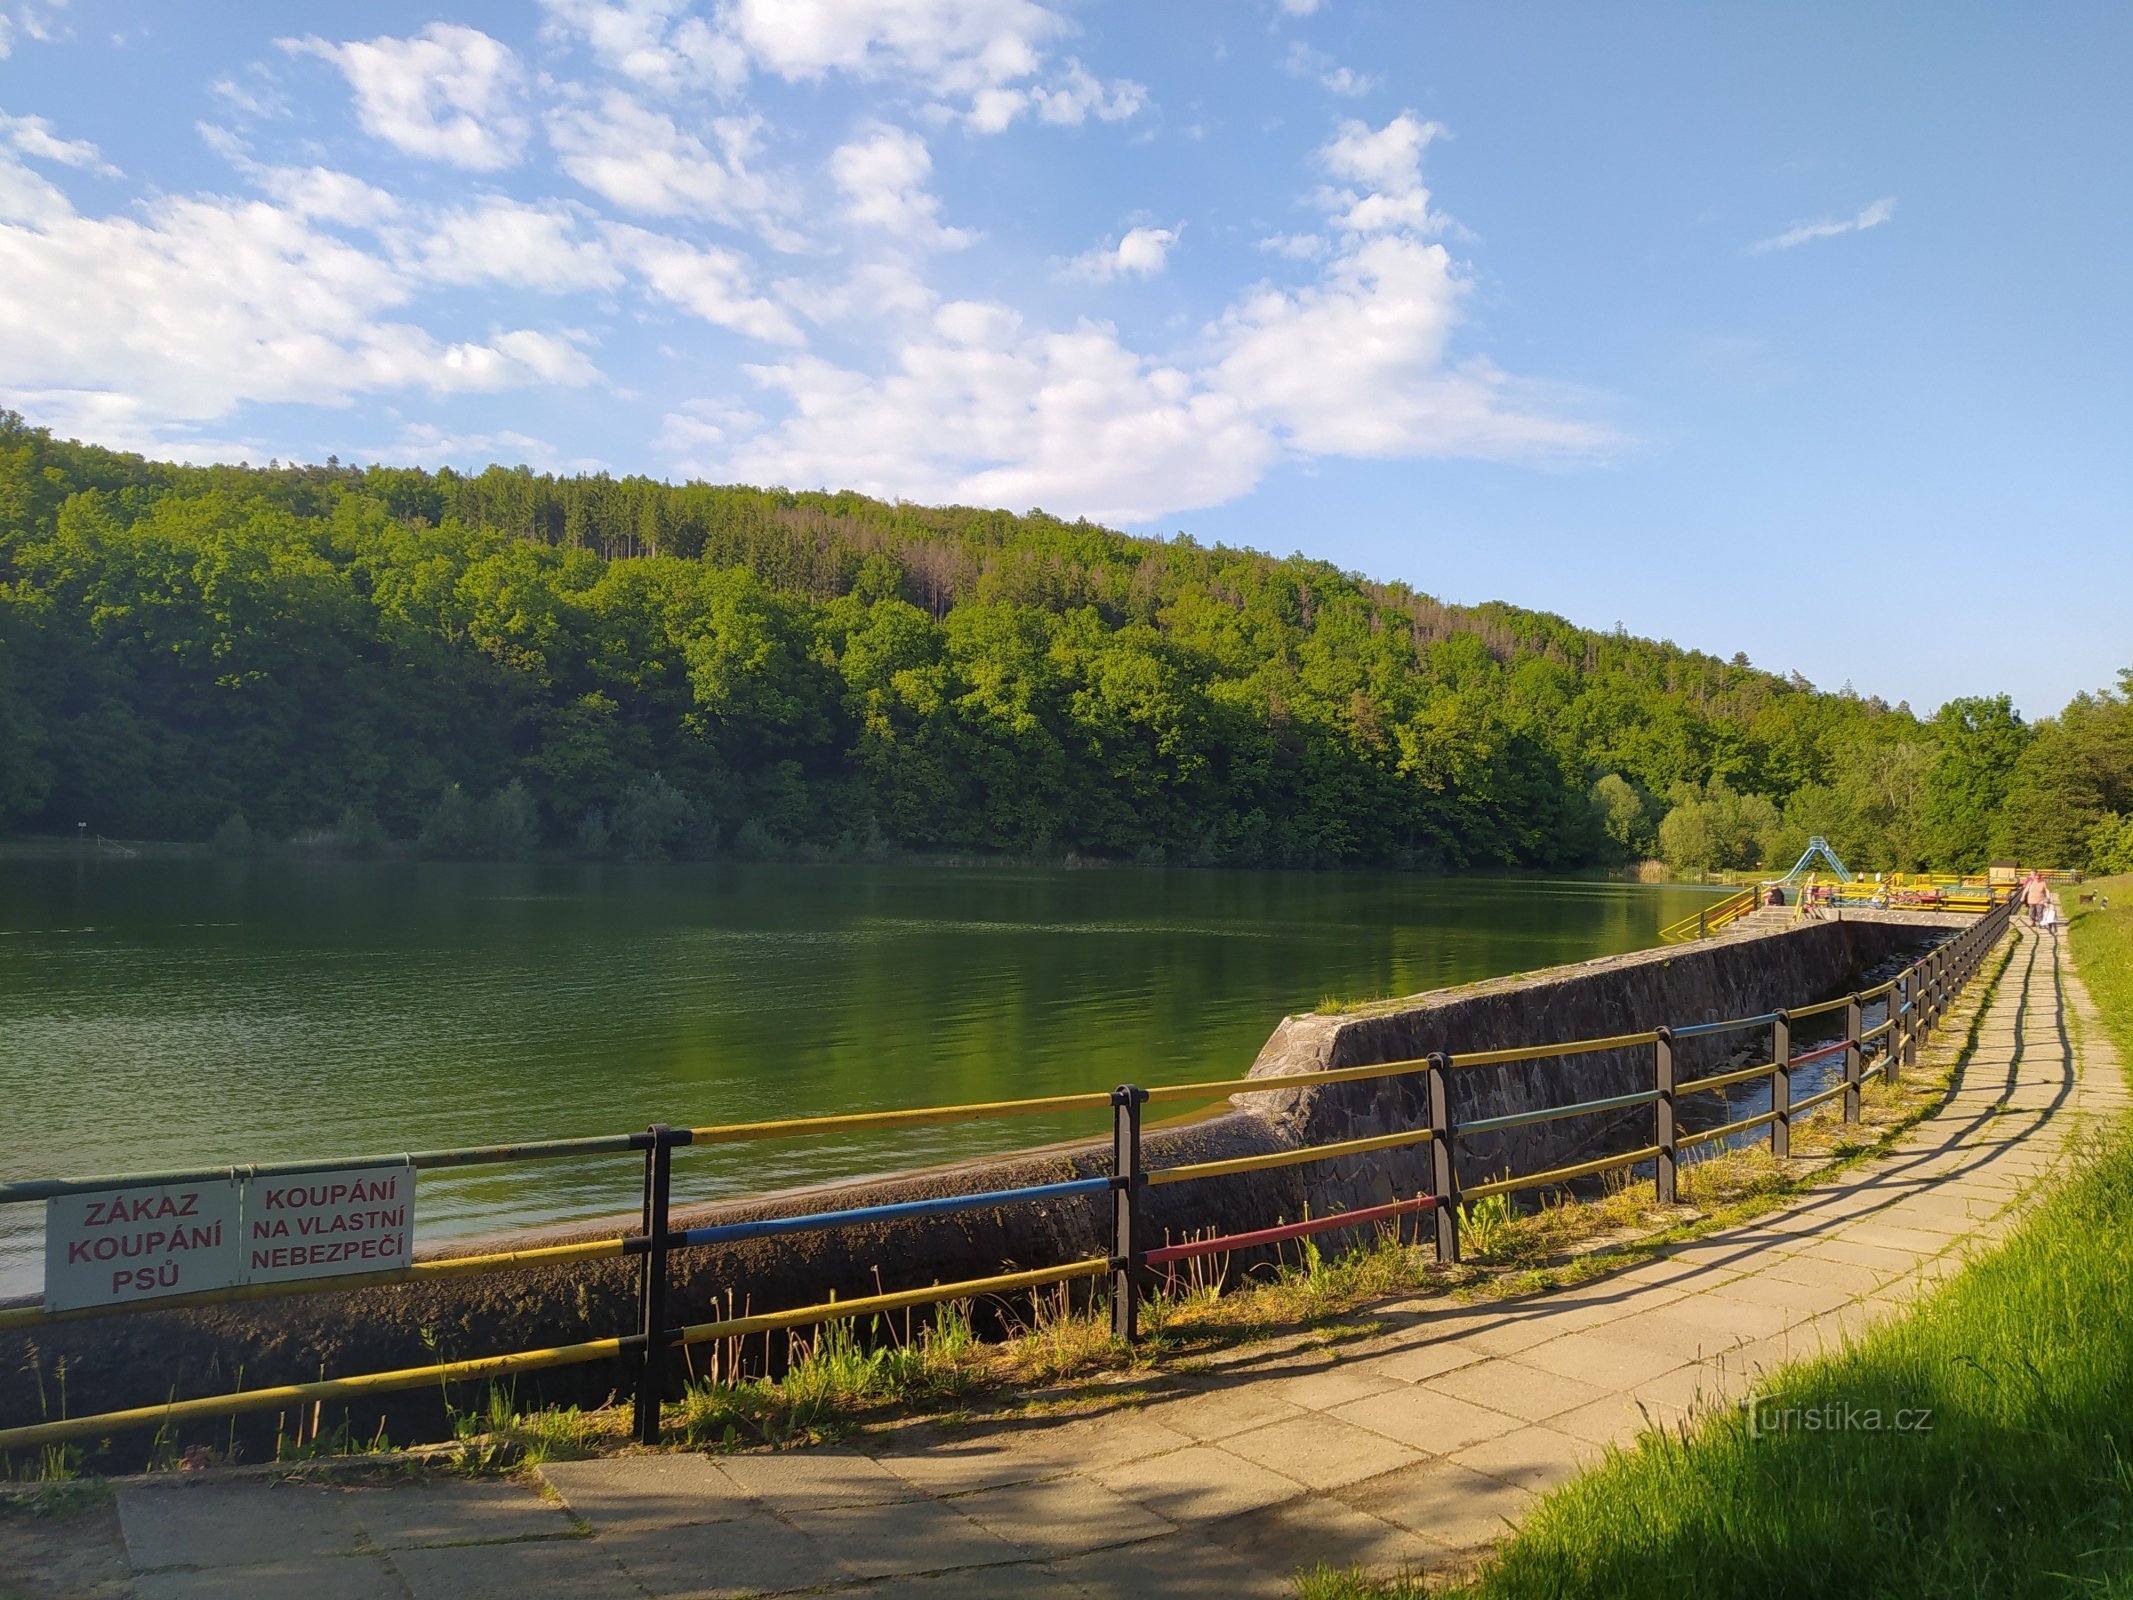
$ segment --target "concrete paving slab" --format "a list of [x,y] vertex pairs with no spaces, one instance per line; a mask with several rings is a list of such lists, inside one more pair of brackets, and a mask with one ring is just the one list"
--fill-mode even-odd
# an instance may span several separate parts
[[[1574,1336],[1534,1348],[1520,1356],[1523,1363],[1608,1390],[1629,1390],[1715,1348],[1714,1341],[1702,1330],[1682,1330],[1678,1324],[1655,1325],[1652,1318]],[[1672,1347],[1677,1339],[1689,1348]],[[1673,1339],[1659,1337],[1671,1331]],[[1668,1307],[1653,1315],[1663,1316]]]
[[783,1518],[834,1555],[856,1577],[869,1578],[998,1565],[1024,1560],[1038,1552],[1019,1548],[956,1509],[957,1502],[928,1499],[883,1505],[793,1510]]
[[1300,1420],[1277,1423],[1223,1440],[1223,1449],[1294,1479],[1314,1490],[1334,1488],[1423,1460],[1422,1452],[1329,1414],[1313,1414]]
[[1535,1498],[1527,1491],[1449,1460],[1438,1460],[1341,1490],[1338,1498],[1354,1508],[1419,1534],[1452,1551],[1473,1548],[1494,1542]]
[[642,1591],[623,1571],[611,1554],[587,1539],[559,1542],[547,1541],[400,1550],[389,1558],[413,1600],[600,1600],[642,1600]]
[[1182,1534],[1172,1539],[1112,1548],[1050,1564],[1052,1572],[1091,1600],[1293,1600],[1292,1574],[1272,1572],[1196,1535]]
[[775,1513],[809,1509],[875,1505],[918,1498],[923,1491],[882,1462],[857,1453],[822,1450],[789,1450],[772,1453],[729,1455],[712,1458],[717,1471],[741,1494],[762,1502]]
[[1509,1432],[1521,1425],[1521,1419],[1436,1390],[1431,1384],[1416,1385],[1340,1408],[1332,1415],[1431,1455],[1446,1455],[1484,1439]]
[[1486,1353],[1458,1341],[1438,1340],[1375,1357],[1375,1368],[1387,1376],[1408,1383],[1422,1382],[1440,1375],[1490,1358]]
[[347,1491],[308,1483],[178,1483],[122,1486],[117,1493],[118,1513],[129,1562],[138,1574],[168,1567],[224,1567],[263,1566],[308,1557],[352,1553],[362,1540]]
[[1423,1571],[1435,1553],[1431,1544],[1413,1531],[1329,1498],[1313,1498],[1234,1518],[1209,1528],[1207,1537],[1263,1569],[1278,1574],[1294,1574],[1323,1564],[1338,1568],[1359,1567],[1374,1577],[1395,1578]]
[[1773,1263],[1762,1272],[1764,1277],[1797,1285],[1826,1288],[1842,1292],[1849,1299],[1871,1291],[1886,1281],[1885,1275],[1873,1269],[1820,1256],[1811,1257],[1795,1255]]
[[869,1600],[1010,1600],[1086,1600],[1087,1591],[1041,1563],[963,1569],[953,1572],[876,1580],[857,1588],[834,1591],[840,1595],[865,1596]]
[[1552,1417],[1547,1426],[1597,1445],[1627,1447],[1644,1431],[1677,1423],[1684,1414],[1680,1408],[1657,1401],[1647,1401],[1630,1392],[1619,1392],[1590,1405]]
[[[1161,1403],[1149,1409],[1149,1416],[1163,1426],[1199,1442],[1211,1442],[1272,1423],[1310,1415],[1310,1409],[1286,1399],[1288,1379],[1244,1381]],[[1383,1362],[1373,1363],[1383,1371]]]
[[1499,1359],[1464,1368],[1430,1380],[1428,1387],[1436,1393],[1449,1395],[1530,1422],[1544,1421],[1547,1417],[1587,1404],[1608,1392],[1593,1384],[1512,1359]]
[[1353,1400],[1361,1399],[1399,1387],[1403,1380],[1385,1374],[1371,1361],[1357,1360],[1342,1363],[1304,1376],[1273,1380],[1269,1386],[1280,1400],[1306,1410],[1323,1411]]
[[351,1490],[349,1505],[369,1545],[385,1550],[534,1538],[576,1536],[580,1529],[563,1508],[524,1484],[477,1481],[444,1481]]
[[1483,1441],[1454,1453],[1449,1460],[1532,1493],[1540,1493],[1557,1485],[1600,1458],[1604,1450],[1598,1445],[1546,1425],[1532,1425]]
[[743,1595],[792,1593],[850,1581],[859,1576],[809,1535],[758,1511],[734,1520],[678,1526],[631,1524],[597,1538],[596,1545],[616,1560],[631,1579],[656,1600],[729,1600]]
[[1171,1523],[1089,1478],[1073,1475],[1064,1478],[993,1488],[958,1497],[951,1502],[955,1509],[1015,1547],[1049,1558],[1064,1557],[1172,1533]]
[[1215,1446],[1195,1446],[1183,1451],[1091,1472],[1096,1481],[1173,1523],[1205,1523],[1291,1499],[1305,1492],[1302,1483]]
[[139,1574],[131,1591],[137,1600],[230,1600],[246,1596],[300,1597],[304,1600],[407,1600],[407,1592],[382,1556],[357,1554],[200,1569],[177,1569]]
[[1831,1285],[1806,1283],[1776,1276],[1770,1270],[1709,1290],[1709,1296],[1719,1300],[1730,1300],[1767,1307],[1778,1312],[1789,1322],[1802,1320],[1837,1308],[1855,1297],[1855,1291]]
[[705,1456],[693,1453],[545,1463],[536,1470],[572,1514],[590,1524],[596,1533],[639,1527],[668,1527],[731,1520],[752,1514],[758,1508]]

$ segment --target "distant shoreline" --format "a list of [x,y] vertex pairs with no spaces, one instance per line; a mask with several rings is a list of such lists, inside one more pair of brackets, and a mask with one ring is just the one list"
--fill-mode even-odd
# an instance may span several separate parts
[[1293,867],[1193,866],[1066,854],[1061,856],[1025,857],[961,854],[888,856],[877,859],[815,859],[788,856],[749,861],[729,854],[632,863],[616,857],[586,858],[561,850],[544,850],[519,860],[423,857],[411,845],[394,844],[364,855],[295,845],[274,845],[227,857],[208,841],[81,839],[52,835],[0,836],[0,861],[95,861],[102,863],[185,860],[353,865],[492,866],[876,866],[978,870],[1030,870],[1241,873],[1298,872],[1325,875],[1392,872],[1415,878],[1496,878],[1521,881],[1556,879],[1682,887],[1723,887],[1673,877],[1655,878],[1641,874],[1638,865],[1565,869],[1490,867],[1432,871],[1409,867],[1375,866]]

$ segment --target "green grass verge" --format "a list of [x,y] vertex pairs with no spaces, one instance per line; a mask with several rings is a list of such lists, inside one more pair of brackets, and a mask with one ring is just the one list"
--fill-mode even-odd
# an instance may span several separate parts
[[[1876,1327],[1846,1353],[1781,1369],[1748,1406],[1650,1435],[1545,1498],[1471,1582],[1452,1592],[1472,1600],[1543,1596],[1960,1596],[2133,1594],[2133,1134],[2122,1124],[2094,1132],[2085,1163],[2043,1199],[2011,1238],[1904,1319]],[[2113,907],[2076,916],[2069,932],[2079,970],[2126,1062],[2133,1062],[2133,878],[2104,885]],[[1419,1584],[1380,1585],[1324,1569],[1298,1579],[1301,1600],[1398,1600],[1426,1592]]]

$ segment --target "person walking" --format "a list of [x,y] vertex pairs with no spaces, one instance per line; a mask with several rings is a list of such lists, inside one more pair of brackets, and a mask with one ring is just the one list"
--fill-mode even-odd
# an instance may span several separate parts
[[2030,923],[2034,927],[2041,926],[2045,909],[2050,900],[2050,890],[2041,872],[2033,869],[2024,882],[2023,897]]

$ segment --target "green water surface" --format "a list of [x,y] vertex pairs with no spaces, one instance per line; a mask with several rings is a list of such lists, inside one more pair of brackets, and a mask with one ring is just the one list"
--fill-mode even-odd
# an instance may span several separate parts
[[[89,859],[0,861],[0,1179],[355,1154],[893,1107],[1047,1094],[1242,1074],[1279,1018],[1328,997],[1401,993],[1648,946],[1661,926],[1707,899],[1702,890],[1609,883],[1344,874],[748,866],[482,865]],[[679,1201],[916,1166],[1098,1130],[1099,1118],[1056,1118],[681,1151]],[[635,1209],[638,1173],[626,1157],[422,1174],[417,1213],[426,1239]],[[39,1286],[40,1207],[0,1207],[0,1295]]]

